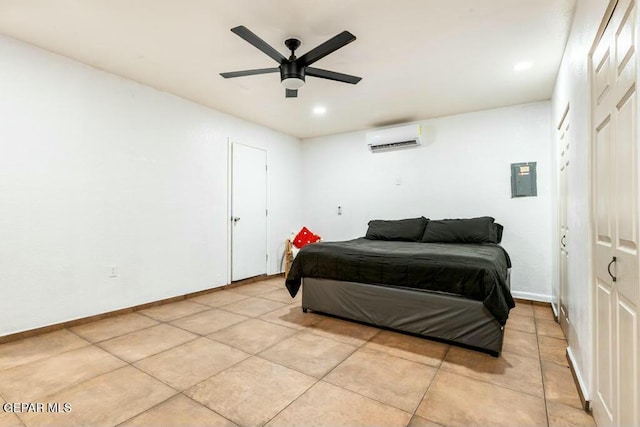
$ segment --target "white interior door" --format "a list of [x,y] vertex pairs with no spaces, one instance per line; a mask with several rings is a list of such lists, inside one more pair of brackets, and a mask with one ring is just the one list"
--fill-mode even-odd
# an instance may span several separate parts
[[569,256],[568,247],[569,231],[567,219],[568,178],[570,138],[569,117],[569,107],[568,105],[558,126],[559,158],[559,230],[558,239],[560,259],[559,260],[559,279],[558,302],[558,320],[565,336],[569,335],[568,327],[569,329],[568,302],[567,303],[568,294],[567,290],[568,284],[568,268]]
[[608,25],[592,56],[592,66],[593,162],[594,240],[595,304],[595,392],[593,402],[594,416],[599,426],[640,425],[640,355],[638,351],[640,336],[638,313],[640,298],[638,243],[637,123],[636,66],[636,9],[635,0],[620,0],[614,10]]
[[237,143],[232,143],[231,227],[231,280],[235,281],[267,273],[267,155],[265,150],[260,149]]

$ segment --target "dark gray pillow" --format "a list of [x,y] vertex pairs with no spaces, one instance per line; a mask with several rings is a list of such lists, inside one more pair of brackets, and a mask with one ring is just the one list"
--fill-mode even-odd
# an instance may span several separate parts
[[429,221],[422,238],[421,241],[425,243],[497,243],[497,233],[493,217],[480,217],[478,218],[464,219],[455,219],[433,220]]
[[368,229],[365,238],[373,240],[408,241],[419,241],[424,233],[428,220],[426,217],[397,220],[371,220],[368,224]]

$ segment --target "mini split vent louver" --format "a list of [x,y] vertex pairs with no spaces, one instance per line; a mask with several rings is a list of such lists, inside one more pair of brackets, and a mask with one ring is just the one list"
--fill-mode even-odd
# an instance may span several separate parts
[[375,152],[388,151],[410,147],[414,147],[421,144],[421,125],[409,125],[399,127],[389,128],[372,131],[367,133],[366,138],[368,147],[371,152]]

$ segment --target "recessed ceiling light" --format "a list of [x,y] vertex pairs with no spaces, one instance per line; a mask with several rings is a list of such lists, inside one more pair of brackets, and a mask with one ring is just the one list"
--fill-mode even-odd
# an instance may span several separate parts
[[515,64],[513,68],[516,72],[524,71],[531,68],[533,64],[531,61],[523,61]]
[[322,106],[317,106],[313,108],[313,114],[317,116],[321,116],[325,114],[326,112],[326,107]]

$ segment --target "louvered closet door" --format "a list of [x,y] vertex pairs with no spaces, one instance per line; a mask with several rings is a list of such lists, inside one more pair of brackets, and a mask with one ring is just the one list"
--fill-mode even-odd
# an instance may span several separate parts
[[599,426],[640,425],[640,355],[637,350],[640,339],[638,312],[640,296],[638,250],[637,103],[636,83],[637,73],[635,48],[636,34],[636,5],[634,0],[620,0],[614,10],[610,21],[592,56],[592,91],[593,137],[592,158],[594,218],[595,324],[595,371],[594,416]]

